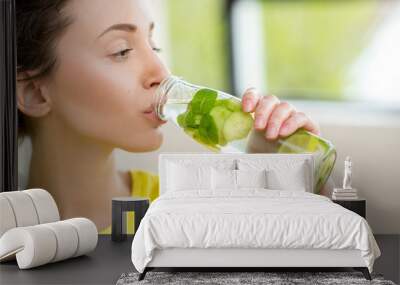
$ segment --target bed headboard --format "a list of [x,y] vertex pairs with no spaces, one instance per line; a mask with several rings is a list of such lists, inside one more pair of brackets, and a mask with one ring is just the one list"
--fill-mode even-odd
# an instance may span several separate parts
[[309,176],[308,178],[310,182],[307,191],[313,193],[314,191],[314,170],[315,166],[314,157],[312,154],[261,154],[260,153],[254,154],[241,154],[233,153],[229,154],[225,153],[224,154],[218,153],[163,153],[159,155],[159,177],[160,181],[159,185],[160,189],[160,194],[166,193],[167,169],[170,162],[189,166],[187,167],[193,166],[210,165],[217,168],[233,169],[237,169],[238,162],[260,163],[275,164],[290,162],[305,162],[309,171]]

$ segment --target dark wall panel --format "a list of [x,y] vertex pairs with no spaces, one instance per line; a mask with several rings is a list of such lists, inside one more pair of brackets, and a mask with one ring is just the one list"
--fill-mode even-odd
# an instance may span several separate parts
[[0,0],[0,129],[1,133],[0,146],[0,165],[1,169],[0,178],[0,191],[13,191],[18,189],[18,178],[17,157],[18,153],[17,138],[17,112],[15,91],[16,75],[16,49],[15,26],[15,4],[14,0]]

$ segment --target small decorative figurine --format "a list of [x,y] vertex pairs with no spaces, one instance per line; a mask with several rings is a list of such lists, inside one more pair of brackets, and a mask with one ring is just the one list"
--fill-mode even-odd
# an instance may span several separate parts
[[352,164],[350,156],[347,156],[344,165],[344,172],[343,185],[343,189],[352,189],[352,185],[351,187],[352,181]]
[[352,162],[350,156],[347,156],[345,160],[344,167],[344,175],[342,188],[334,188],[332,195],[332,199],[337,200],[353,200],[358,199],[358,193],[357,189],[353,188],[352,185]]

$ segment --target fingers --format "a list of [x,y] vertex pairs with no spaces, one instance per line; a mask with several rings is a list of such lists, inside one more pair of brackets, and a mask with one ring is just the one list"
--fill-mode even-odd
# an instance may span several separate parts
[[259,130],[265,130],[265,138],[272,140],[277,139],[279,136],[284,137],[288,136],[295,132],[297,129],[302,128],[315,134],[320,136],[320,129],[318,125],[306,115],[301,112],[296,112],[296,109],[290,104],[286,102],[282,102],[274,95],[264,96],[259,95],[255,88],[247,89],[242,98],[242,108],[244,112],[254,112],[254,119],[255,117],[254,127]]
[[254,111],[261,96],[258,94],[255,88],[250,88],[246,90],[242,97],[242,107],[244,112],[254,112]]
[[320,127],[312,120],[305,114],[301,112],[296,112],[285,121],[282,126],[279,132],[279,136],[281,136],[285,137],[290,135],[300,128],[303,128],[317,135],[320,135]]
[[281,127],[284,121],[286,121],[290,116],[296,112],[295,108],[290,104],[286,102],[282,102],[277,106],[276,106],[271,115],[268,121],[267,125],[266,134],[266,138],[272,140],[278,138]]
[[271,115],[271,114],[276,107],[280,102],[278,98],[275,96],[265,96],[260,98],[256,107],[254,115],[255,115],[255,120],[254,127],[259,130],[264,130]]

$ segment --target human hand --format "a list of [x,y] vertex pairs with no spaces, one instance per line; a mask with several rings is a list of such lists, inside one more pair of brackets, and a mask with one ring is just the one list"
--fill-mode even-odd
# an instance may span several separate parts
[[284,101],[280,101],[275,95],[262,96],[253,87],[245,91],[242,100],[242,108],[244,112],[254,112],[255,117],[254,124],[254,128],[260,131],[265,130],[265,137],[270,140],[276,139],[279,137],[285,137],[290,135],[300,128],[302,128],[317,135],[320,135],[320,129],[317,123],[315,122],[302,112],[298,112],[295,107]]

